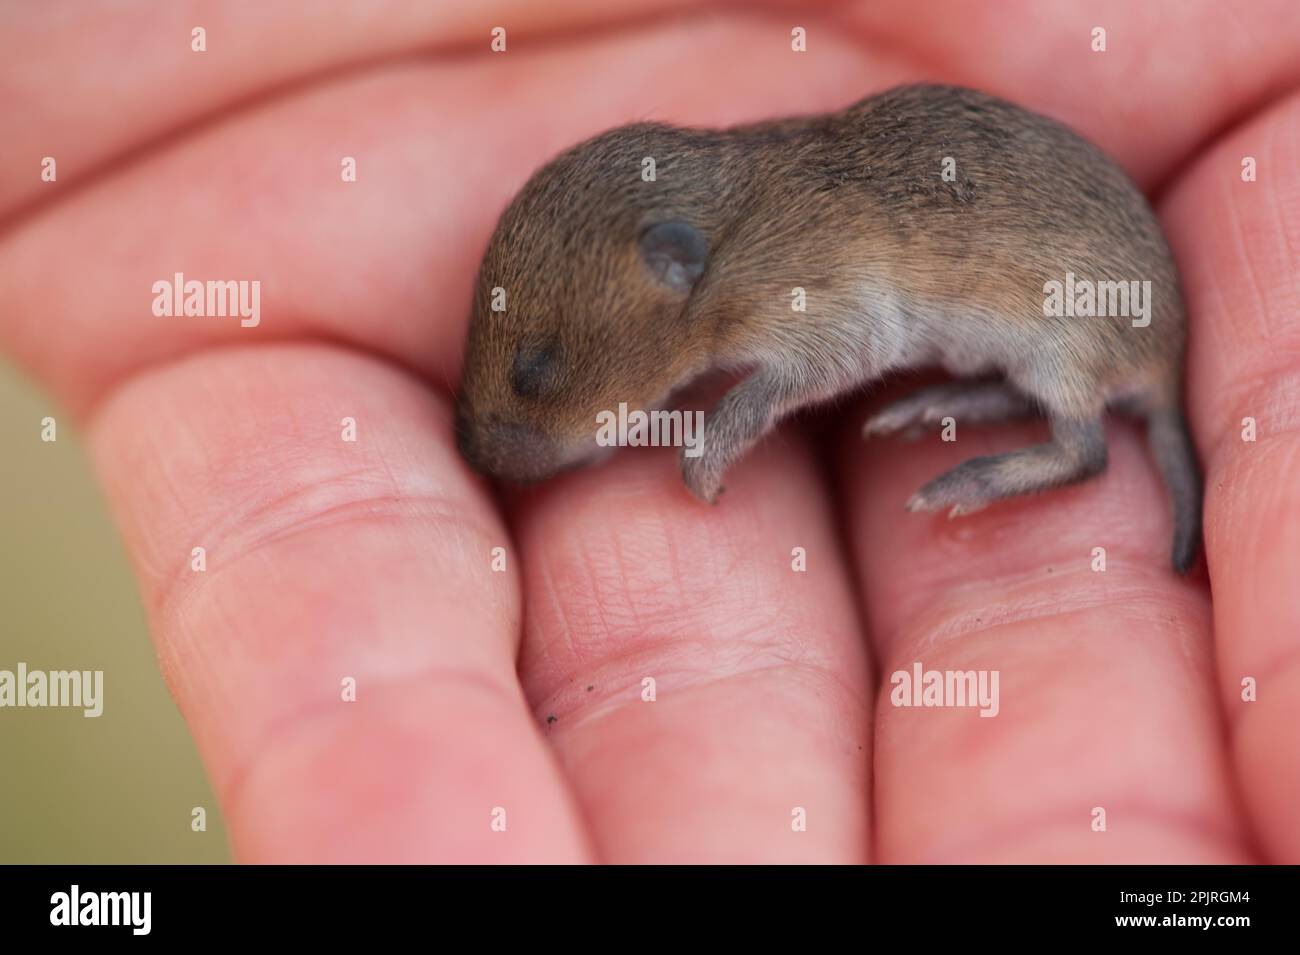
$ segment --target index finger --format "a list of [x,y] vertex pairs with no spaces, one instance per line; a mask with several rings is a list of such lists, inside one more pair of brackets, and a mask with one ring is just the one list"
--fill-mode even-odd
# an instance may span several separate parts
[[[1193,426],[1206,458],[1206,550],[1213,586],[1220,688],[1242,793],[1264,847],[1275,862],[1300,862],[1300,647],[1300,602],[1295,591],[1300,575],[1300,313],[1300,194],[1296,189],[1295,157],[1300,148],[1300,97],[1291,96],[1224,140],[1173,187],[1165,204],[1171,239],[1183,270],[1191,314],[1189,407]],[[1256,179],[1246,177],[1248,162],[1257,164]]]
[[164,674],[192,731],[225,815],[238,859],[248,862],[571,862],[586,859],[586,840],[570,796],[525,704],[513,666],[521,610],[514,562],[493,573],[492,550],[510,542],[482,487],[468,475],[453,446],[450,408],[413,378],[371,359],[327,347],[303,345],[217,351],[138,377],[113,396],[90,423],[91,446],[139,578]]

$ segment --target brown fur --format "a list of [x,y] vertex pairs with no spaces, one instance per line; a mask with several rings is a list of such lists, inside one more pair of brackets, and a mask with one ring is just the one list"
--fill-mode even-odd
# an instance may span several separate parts
[[[640,123],[612,130],[568,150],[535,174],[503,214],[482,263],[474,302],[458,416],[462,450],[482,471],[517,480],[539,479],[583,460],[593,448],[598,411],[651,407],[710,368],[753,370],[706,418],[704,456],[682,461],[687,485],[705,500],[716,497],[724,470],[782,415],[800,406],[854,390],[892,371],[938,364],[961,376],[1001,375],[1007,396],[990,395],[988,382],[947,393],[955,409],[981,420],[1037,408],[1053,425],[1053,441],[997,460],[977,459],[928,484],[908,506],[969,511],[996,499],[1082,479],[1106,466],[1099,421],[1107,406],[1122,406],[1162,422],[1153,449],[1179,506],[1175,566],[1189,566],[1199,539],[1200,479],[1178,414],[1185,321],[1177,274],[1158,224],[1140,193],[1103,153],[1058,123],[974,90],[924,85],[893,89],[827,115],[709,131]],[[1151,281],[1151,325],[1135,328],[1129,318],[1044,317],[1044,284],[1070,273],[1090,281]],[[646,229],[678,222],[708,247],[689,284],[673,283],[647,265]],[[491,289],[506,290],[506,312],[490,311]],[[806,289],[807,311],[791,311],[793,288]],[[641,180],[643,157],[656,160],[656,182]],[[956,160],[955,182],[940,176],[945,156]],[[896,430],[876,417],[871,431]]]

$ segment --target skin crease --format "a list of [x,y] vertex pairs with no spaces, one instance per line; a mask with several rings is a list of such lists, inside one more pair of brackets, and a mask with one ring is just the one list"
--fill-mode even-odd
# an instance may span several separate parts
[[[137,571],[164,672],[200,746],[242,860],[709,861],[1300,861],[1299,633],[1300,507],[1297,187],[1282,172],[1300,144],[1300,102],[1282,97],[1300,69],[1300,10],[1285,2],[1224,14],[1220,5],[954,5],[909,1],[799,10],[811,52],[789,53],[791,14],[765,11],[602,23],[586,4],[546,8],[589,25],[542,41],[524,24],[498,59],[485,53],[487,30],[511,11],[486,5],[439,36],[404,5],[375,9],[397,41],[378,49],[355,26],[316,46],[287,4],[272,5],[293,51],[236,61],[216,43],[200,64],[166,55],[166,71],[129,70],[70,15],[42,22],[49,45],[0,28],[0,62],[54,61],[20,115],[12,86],[0,88],[0,115],[19,116],[19,142],[77,150],[79,121],[116,125],[87,139],[71,173],[30,206],[31,185],[7,186],[0,254],[0,345],[80,418]],[[830,109],[897,82],[922,78],[982,87],[1063,119],[1097,142],[1151,193],[1183,275],[1189,310],[1188,412],[1205,468],[1207,577],[1176,578],[1165,565],[1165,498],[1134,432],[1109,426],[1110,467],[1099,481],[949,522],[906,514],[897,505],[922,481],[972,454],[1013,448],[1041,435],[1034,425],[971,429],[954,444],[864,445],[858,429],[870,407],[848,407],[821,449],[788,426],[729,473],[726,506],[702,511],[682,490],[671,452],[631,451],[498,504],[455,454],[451,406],[475,266],[501,209],[531,171],[568,143],[634,118],[717,125]],[[263,279],[262,324],[257,330],[149,316],[149,285],[181,266],[189,275]],[[887,674],[922,658],[927,666],[1000,669],[1001,715],[889,707]],[[67,92],[57,67],[64,61],[117,81]],[[179,570],[197,540],[209,543],[209,572],[199,581]],[[358,677],[358,703],[339,713],[339,676]],[[360,182],[338,183],[339,156],[359,157]],[[491,546],[508,547],[508,573],[485,573]],[[175,40],[163,23],[138,27],[160,50]],[[1107,24],[1110,51],[1086,53],[1094,24]],[[338,443],[338,420],[355,415],[362,440]],[[508,807],[509,833],[487,830],[492,806]],[[430,55],[388,64],[377,57],[420,45]],[[1241,156],[1259,158],[1259,182],[1240,182]],[[1259,418],[1260,442],[1238,440],[1244,415]],[[1259,680],[1259,702],[1239,702],[1243,674]],[[1108,547],[1107,573],[1087,569],[1092,547]],[[789,571],[793,546],[807,548],[808,573]],[[642,676],[658,678],[657,702],[640,702]],[[3,15],[21,21],[60,7],[47,3]],[[1090,831],[1092,807],[1107,808],[1108,832]],[[808,831],[790,831],[793,806],[808,809]]]

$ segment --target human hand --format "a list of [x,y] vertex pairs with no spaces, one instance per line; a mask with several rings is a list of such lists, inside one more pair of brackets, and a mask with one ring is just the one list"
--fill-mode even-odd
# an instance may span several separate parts
[[[1295,171],[1300,122],[1300,11],[1291,3],[1052,6],[872,3],[714,10],[643,0],[614,16],[574,3],[356,4],[329,20],[279,4],[115,5],[111,14],[59,2],[9,10],[0,37],[0,113],[21,117],[0,160],[0,343],[81,418],[139,578],[164,674],[195,736],[242,861],[1110,861],[1185,862],[1300,861],[1300,601],[1300,465],[1293,460],[1300,347]],[[455,454],[451,402],[476,262],[500,210],[531,171],[570,142],[636,117],[712,126],[828,109],[891,84],[920,78],[974,85],[1065,120],[1112,154],[1158,202],[1190,306],[1189,413],[1206,469],[1207,576],[1179,579],[1168,570],[1169,506],[1135,433],[1110,425],[1110,468],[1100,480],[953,521],[904,513],[910,492],[965,457],[1023,445],[1032,426],[964,431],[958,443],[862,444],[866,408],[843,409],[826,458],[793,426],[730,471],[722,503],[706,508],[684,492],[671,450],[630,451],[532,490],[494,493]],[[1000,671],[1001,713],[891,707],[889,674],[912,666]],[[179,271],[191,278],[261,281],[261,322],[151,315],[152,284]],[[37,162],[57,157],[59,181],[39,182]],[[487,51],[496,25],[508,28],[507,53]],[[208,52],[190,52],[190,28],[207,28]],[[808,53],[789,50],[794,25],[808,29]],[[1257,157],[1259,181],[1241,181],[1242,157]],[[340,180],[342,157],[357,157],[357,182]],[[1090,30],[1107,28],[1107,52],[1090,51]],[[1240,440],[1242,418],[1258,420],[1259,441]],[[1241,701],[1242,678],[1258,680],[1258,702]],[[202,546],[208,570],[190,571],[191,549]],[[1090,569],[1096,546],[1108,551],[1105,574]],[[1096,806],[1107,809],[1107,832],[1090,828]],[[339,699],[343,679],[356,680],[356,702]],[[807,572],[791,570],[794,547],[806,550]],[[356,420],[357,441],[341,440],[342,419]]]

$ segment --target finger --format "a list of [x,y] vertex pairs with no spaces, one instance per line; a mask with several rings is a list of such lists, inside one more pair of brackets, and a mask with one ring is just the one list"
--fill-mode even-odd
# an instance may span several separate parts
[[[925,5],[925,16],[917,16],[915,0],[860,0],[845,7],[844,18],[863,43],[877,49],[902,50],[916,61],[934,65],[947,81],[981,87],[1068,122],[1112,154],[1146,188],[1160,182],[1212,134],[1300,82],[1300,8],[1290,0],[1264,0],[1228,11],[1214,0],[1171,0],[1134,4],[1125,0],[1045,5],[1031,0],[975,5],[958,0],[934,0]],[[1105,31],[1105,50],[1095,50],[1098,29]]]
[[[862,441],[852,420],[846,428],[842,475],[868,620],[882,675],[877,711],[876,805],[879,858],[887,862],[1241,862],[1249,859],[1234,803],[1213,682],[1208,607],[1203,585],[1176,577],[1168,567],[1169,507],[1131,428],[1120,424],[1109,428],[1110,465],[1103,476],[1076,487],[1004,502],[962,519],[906,513],[902,505],[919,485],[967,458],[1042,441],[1042,425],[958,428],[956,442]],[[916,706],[908,681],[918,663],[924,672],[986,673],[988,691],[997,673],[997,696],[986,705]]]
[[[0,341],[79,410],[126,373],[214,342],[245,341],[250,332],[235,321],[169,321],[153,315],[154,285],[186,270],[191,280],[235,276],[264,285],[258,340],[307,334],[364,345],[445,381],[455,374],[447,351],[459,343],[476,260],[497,213],[530,171],[555,151],[587,134],[630,119],[661,117],[688,124],[715,124],[830,108],[887,84],[922,77],[976,82],[1033,103],[1045,85],[1019,77],[998,80],[1018,57],[989,58],[983,72],[933,74],[906,52],[916,37],[892,34],[855,6],[856,31],[847,30],[830,15],[802,17],[819,40],[806,57],[790,51],[788,19],[777,15],[688,18],[649,26],[636,34],[584,34],[582,45],[533,45],[506,56],[401,64],[304,84],[193,125],[172,141],[158,142],[73,199],[19,222],[0,247],[0,294],[11,307],[0,315]],[[1217,105],[1172,139],[1156,133],[1175,117],[1189,115],[1181,71],[1147,92],[1152,114],[1130,124],[1087,120],[1100,86],[1127,103],[1129,84],[1089,74],[1074,96],[1049,110],[1093,133],[1145,181],[1149,156],[1167,168],[1194,132],[1202,137],[1232,113],[1286,82],[1299,59],[1289,45],[1296,31],[1272,30],[1253,58],[1252,81],[1220,99],[1219,84],[1193,102]],[[1218,63],[1224,49],[1218,31],[1200,28],[1216,38],[1207,51],[1190,44],[1174,60]],[[448,321],[430,326],[409,320],[431,301],[443,302]],[[1006,22],[980,21],[981,47],[1006,41]],[[67,335],[48,336],[43,317],[53,311],[68,323]],[[343,156],[358,159],[358,180],[349,185],[339,175]],[[497,92],[509,111],[481,110],[482,91]],[[1143,27],[1146,46],[1164,42],[1164,22]],[[505,119],[543,114],[555,117],[544,128]],[[638,77],[660,77],[650,106]],[[325,34],[309,33],[303,49],[326,49]],[[376,289],[401,307],[372,309]],[[274,206],[250,202],[250,195],[275,196]],[[610,83],[590,84],[592,74],[616,76]],[[1069,28],[1060,27],[1059,44],[1072,42]],[[711,82],[719,69],[729,76],[725,86]],[[232,163],[255,142],[257,155]],[[1208,82],[1213,70],[1191,70],[1200,80]]]
[[[35,5],[8,5],[0,13],[0,59],[8,65],[0,89],[0,115],[22,118],[8,127],[8,147],[0,156],[0,215],[75,187],[133,149],[151,145],[163,135],[183,133],[198,117],[209,121],[225,110],[243,108],[259,96],[275,96],[291,86],[329,73],[422,53],[489,52],[493,27],[506,23],[513,49],[545,41],[545,35],[687,5],[673,0],[632,0],[613,7],[560,0],[542,6],[523,0],[490,0],[467,5],[370,0],[365,5],[340,5],[323,17],[311,3],[281,1],[274,4],[218,2],[159,3],[125,0],[103,9],[62,0]],[[56,157],[60,187],[54,191],[38,175],[42,156]]]
[[[318,346],[224,350],[139,377],[111,398],[90,427],[91,444],[140,581],[164,673],[193,732],[242,861],[575,861],[585,858],[584,838],[565,789],[524,703],[513,668],[519,612],[517,582],[511,573],[490,573],[491,550],[508,542],[494,511],[452,450],[448,408],[407,375],[365,358]],[[345,418],[355,422],[355,441],[344,440]]]
[[[709,22],[674,22],[585,44],[515,52],[503,57],[394,65],[306,88],[198,131],[33,218],[0,242],[0,297],[11,306],[0,312],[0,342],[79,411],[131,372],[211,345],[311,337],[364,346],[446,384],[454,380],[478,258],[500,211],[532,170],[560,149],[593,132],[650,114],[710,124],[823,107],[858,94],[865,84],[856,50],[836,43],[805,64],[789,54],[788,28],[778,35],[767,21]],[[173,284],[177,271],[187,280],[260,282],[257,319],[154,315],[155,283]],[[707,79],[724,63],[733,86],[709,95]],[[649,110],[640,76],[662,76]],[[357,160],[356,182],[341,179],[343,157]],[[879,78],[896,76],[887,58],[872,67]],[[60,335],[49,335],[48,315],[59,315]],[[505,106],[485,110],[488,91]],[[624,78],[592,85],[590,75]],[[542,126],[524,119],[555,116]]]
[[571,781],[602,860],[613,862],[855,862],[868,858],[870,733],[868,665],[828,501],[804,444],[776,439],[732,470],[719,505],[704,506],[684,491],[673,454],[648,449],[622,451],[601,468],[574,474],[521,500],[515,519],[528,617],[520,666],[526,692]]
[[[548,42],[549,36],[582,27],[612,28],[618,21],[671,13],[692,4],[655,0],[611,6],[558,2],[542,8],[517,0],[465,7],[383,2],[325,17],[304,16],[296,6],[116,4],[108,17],[92,18],[81,8],[50,17],[50,5],[6,10],[7,29],[0,31],[0,55],[10,66],[0,100],[1,113],[24,118],[10,130],[10,148],[0,159],[0,210],[40,202],[52,191],[33,172],[34,157],[53,155],[62,162],[64,184],[78,182],[114,158],[168,132],[184,131],[198,116],[209,116],[337,68],[426,51],[485,51],[492,26],[506,23],[515,50]],[[1243,109],[1295,83],[1297,12],[1284,0],[1255,4],[1246,15],[1233,15],[1226,31],[1220,6],[1212,3],[1055,8],[1045,17],[1037,6],[1015,4],[975,10],[964,4],[930,3],[927,17],[914,17],[913,4],[872,2],[846,5],[833,12],[877,54],[904,50],[915,63],[941,64],[948,80],[986,85],[993,91],[1026,96],[1055,114],[1079,117],[1082,128],[1106,143],[1133,130],[1129,168],[1168,170],[1171,160]],[[817,31],[815,17],[810,57],[819,56],[839,40],[844,28]],[[1100,24],[1109,32],[1105,54],[1093,51],[1093,31]],[[201,55],[192,48],[196,24],[212,36]],[[1129,97],[1135,73],[1143,76],[1144,97]],[[1023,43],[1024,24],[1034,24],[1036,43]],[[1253,68],[1244,74],[1234,68],[1248,59]],[[116,67],[126,57],[133,67],[125,73]],[[1174,64],[1154,72],[1151,62]],[[1232,85],[1217,79],[1231,70]]]
[[[1300,573],[1300,310],[1300,194],[1296,188],[1294,155],[1300,146],[1300,97],[1292,96],[1221,142],[1173,187],[1163,208],[1191,307],[1189,407],[1207,469],[1206,549],[1214,596],[1219,682],[1242,792],[1265,851],[1277,862],[1300,862],[1300,733],[1300,603],[1295,592]],[[1257,163],[1257,181],[1242,180],[1247,156]]]

